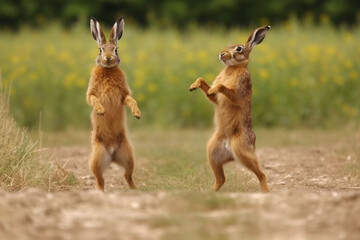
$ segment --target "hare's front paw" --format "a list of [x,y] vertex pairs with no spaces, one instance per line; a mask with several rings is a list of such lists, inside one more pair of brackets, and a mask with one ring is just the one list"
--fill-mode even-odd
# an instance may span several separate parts
[[208,90],[207,95],[214,95],[220,92],[220,90],[222,87],[222,85],[220,84],[218,85],[216,85],[212,87]]
[[189,91],[193,91],[201,87],[201,84],[203,80],[202,78],[198,78],[194,83],[192,83],[189,89]]
[[193,91],[200,87],[200,84],[196,82],[195,82],[192,84],[191,85],[189,89],[189,91]]
[[138,119],[142,118],[141,117],[141,110],[140,112],[139,108],[135,108],[131,110],[133,111],[132,112],[133,116],[137,118]]
[[95,110],[97,114],[102,115],[104,115],[105,111],[104,107],[100,104],[96,104],[94,107]]

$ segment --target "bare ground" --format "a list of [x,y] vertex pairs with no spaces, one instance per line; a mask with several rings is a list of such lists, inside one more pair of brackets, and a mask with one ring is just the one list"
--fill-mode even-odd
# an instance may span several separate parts
[[[210,191],[200,192],[150,191],[128,191],[123,180],[119,181],[119,172],[111,170],[106,173],[107,192],[103,194],[94,190],[94,178],[90,176],[86,167],[89,148],[85,146],[76,147],[59,147],[50,149],[61,165],[75,174],[80,182],[75,189],[51,193],[33,189],[17,193],[0,192],[0,239],[18,240],[25,239],[195,239],[337,239],[360,239],[360,184],[358,178],[348,173],[354,162],[354,156],[342,153],[331,147],[316,147],[258,148],[257,153],[268,178],[271,194],[235,192],[226,192],[214,193]],[[138,162],[146,161],[138,158]]]

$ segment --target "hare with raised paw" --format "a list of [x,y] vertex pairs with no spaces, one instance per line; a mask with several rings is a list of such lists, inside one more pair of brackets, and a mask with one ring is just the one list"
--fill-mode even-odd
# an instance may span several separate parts
[[108,44],[98,21],[94,18],[91,18],[90,23],[91,32],[99,47],[99,54],[96,58],[96,65],[92,70],[87,92],[86,97],[87,102],[93,109],[91,115],[92,132],[91,135],[91,153],[89,161],[89,168],[96,178],[98,189],[104,191],[104,183],[103,172],[112,161],[125,169],[124,177],[131,188],[137,188],[132,178],[134,167],[134,157],[133,150],[126,135],[126,127],[124,105],[128,106],[135,117],[140,119],[141,113],[136,102],[131,96],[131,91],[128,86],[125,74],[118,66],[120,63],[120,58],[117,51],[117,44],[123,34],[124,26],[124,18],[119,18],[112,27]]
[[214,186],[214,190],[220,189],[225,182],[225,176],[223,166],[226,163],[234,160],[239,161],[256,175],[259,180],[261,191],[265,193],[269,191],[265,174],[261,170],[255,152],[255,134],[252,128],[251,103],[252,91],[252,84],[249,72],[247,68],[249,61],[249,56],[253,47],[263,41],[270,26],[257,28],[249,37],[246,43],[229,46],[219,53],[219,58],[225,65],[225,67],[216,78],[210,87],[203,78],[198,78],[190,87],[190,91],[200,88],[205,94],[208,99],[215,104],[215,132],[208,142],[207,149],[207,157],[216,179]]

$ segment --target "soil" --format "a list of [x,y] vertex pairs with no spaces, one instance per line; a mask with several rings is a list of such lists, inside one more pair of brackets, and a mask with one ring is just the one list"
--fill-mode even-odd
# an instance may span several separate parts
[[94,179],[86,168],[89,151],[89,147],[79,146],[77,147],[64,147],[49,149],[52,154],[56,155],[60,165],[74,173],[80,181],[76,189],[50,193],[34,189],[16,193],[0,192],[0,239],[18,240],[27,239],[187,239],[330,239],[360,239],[360,181],[349,173],[349,169],[354,163],[354,156],[339,153],[332,148],[312,147],[260,148],[256,151],[267,175],[271,193],[267,194],[255,193],[214,193],[210,192],[190,194],[189,198],[210,196],[219,202],[206,202],[205,207],[189,205],[188,193],[132,191],[115,191],[119,184],[117,171],[107,171],[106,179],[108,187],[106,194],[94,190]]

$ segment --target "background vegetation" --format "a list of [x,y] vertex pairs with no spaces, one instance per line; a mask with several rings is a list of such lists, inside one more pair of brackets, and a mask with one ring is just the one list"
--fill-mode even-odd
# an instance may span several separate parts
[[[253,117],[256,125],[260,126],[317,127],[322,126],[335,127],[358,121],[360,106],[358,99],[360,88],[359,74],[360,62],[358,58],[360,51],[360,29],[334,28],[325,18],[321,25],[317,26],[305,19],[301,20],[292,19],[282,24],[273,26],[264,42],[253,50],[251,62],[249,66],[253,82]],[[217,55],[228,44],[244,42],[253,28],[233,28],[229,31],[222,28],[207,28],[193,27],[181,32],[172,28],[162,29],[155,27],[143,29],[127,24],[123,38],[119,41],[119,53],[122,60],[121,66],[126,72],[134,96],[143,112],[143,117],[139,122],[132,119],[128,122],[137,126],[151,125],[185,127],[206,127],[212,124],[213,106],[206,100],[201,92],[188,93],[188,87],[197,77],[201,76],[211,83],[223,66],[219,61]],[[1,51],[0,64],[4,87],[12,85],[11,98],[11,111],[22,126],[37,127],[41,111],[43,127],[47,129],[63,129],[67,127],[79,127],[88,128],[90,107],[85,103],[85,94],[91,69],[94,65],[94,59],[98,52],[96,43],[92,38],[89,30],[80,24],[70,30],[63,30],[59,25],[51,25],[41,30],[23,28],[17,33],[3,31],[0,40]]]
[[295,1],[285,0],[261,1],[210,0],[205,3],[200,1],[178,0],[173,1],[155,0],[150,1],[116,0],[89,1],[77,0],[51,1],[27,0],[0,0],[0,73],[5,87],[12,86],[11,97],[11,110],[16,120],[22,125],[32,128],[36,127],[41,119],[44,129],[58,130],[69,128],[88,128],[90,107],[85,104],[85,94],[91,69],[98,51],[95,41],[91,37],[88,20],[91,15],[97,17],[107,32],[118,16],[126,16],[125,34],[119,43],[119,52],[122,60],[121,67],[126,71],[129,83],[143,113],[143,118],[140,122],[132,119],[128,123],[138,126],[209,127],[212,123],[213,106],[198,92],[189,94],[188,87],[198,77],[204,77],[209,83],[214,79],[223,66],[218,60],[218,52],[230,44],[244,42],[253,29],[260,25],[269,24],[273,27],[263,43],[254,49],[250,66],[253,82],[253,118],[257,126],[316,127],[337,127],[360,121],[358,96],[360,88],[358,59],[360,48],[358,44],[360,36],[359,19],[360,2],[348,0],[317,0]]
[[325,15],[330,17],[332,23],[337,25],[342,24],[348,24],[352,25],[359,21],[359,14],[360,2],[353,0],[259,0],[255,1],[249,0],[210,0],[206,1],[180,0],[103,0],[99,1],[75,0],[1,0],[0,17],[0,27],[18,28],[25,24],[33,26],[42,26],[51,21],[59,21],[66,26],[72,25],[80,19],[89,19],[90,16],[94,16],[100,19],[108,25],[113,24],[115,16],[124,16],[129,20],[142,26],[149,26],[155,24],[159,24],[163,26],[172,26],[183,27],[189,24],[195,23],[209,25],[218,24],[225,26],[254,25],[262,24],[270,20],[274,24],[288,19],[289,15],[294,15],[300,18],[309,17],[314,18],[317,22]]

